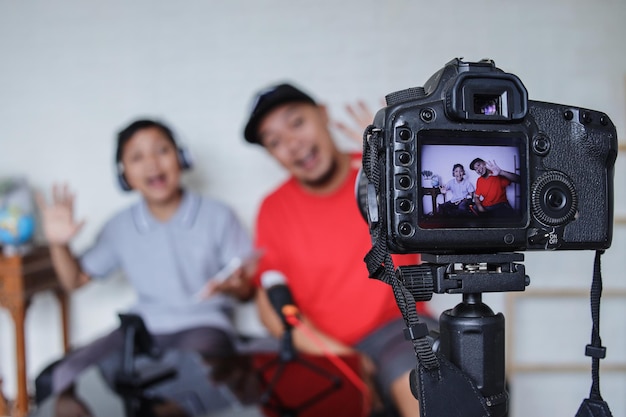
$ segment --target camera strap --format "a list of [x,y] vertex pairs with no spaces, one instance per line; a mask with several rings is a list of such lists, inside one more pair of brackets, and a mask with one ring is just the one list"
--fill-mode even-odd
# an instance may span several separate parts
[[405,337],[412,342],[417,357],[417,367],[411,372],[410,385],[413,395],[418,399],[420,406],[420,416],[425,417],[434,417],[458,415],[469,417],[485,417],[490,415],[487,406],[489,401],[485,399],[471,380],[453,364],[440,354],[434,352],[426,336],[430,333],[426,324],[421,322],[417,313],[415,298],[405,286],[395,268],[387,243],[387,219],[384,202],[377,201],[377,196],[386,196],[381,179],[381,171],[384,166],[384,155],[378,154],[383,145],[381,130],[370,124],[364,132],[363,143],[363,169],[367,177],[368,207],[367,213],[372,241],[372,249],[364,256],[370,278],[378,279],[391,286],[398,306],[406,323]]
[[[395,298],[407,326],[405,334],[412,341],[419,363],[431,372],[439,368],[439,363],[426,337],[429,333],[426,324],[420,322],[416,309],[414,297],[405,287],[397,277],[394,264],[386,243],[386,216],[384,204],[378,204],[377,208],[368,207],[368,214],[371,234],[373,242],[372,248],[364,258],[367,266],[370,278],[379,279],[392,287]],[[381,195],[381,159],[378,152],[381,145],[381,131],[370,124],[364,133],[363,168],[368,180],[368,201],[371,194]],[[376,221],[371,220],[373,210],[377,210]]]
[[606,348],[602,346],[600,334],[600,303],[602,291],[602,286],[601,265],[600,258],[604,251],[596,251],[592,284],[590,294],[592,321],[591,345],[587,345],[585,354],[592,358],[592,384],[589,397],[583,401],[575,417],[608,417],[612,416],[608,405],[603,399],[600,392],[599,367],[599,360],[606,357]]
[[439,369],[439,362],[433,351],[431,346],[427,338],[429,331],[427,325],[421,322],[417,313],[415,300],[412,294],[407,289],[397,275],[392,258],[388,251],[384,250],[380,244],[375,244],[365,257],[365,261],[367,265],[370,278],[378,279],[386,283],[392,287],[393,293],[398,307],[407,326],[404,332],[406,339],[412,342],[419,364],[428,370],[437,372]]

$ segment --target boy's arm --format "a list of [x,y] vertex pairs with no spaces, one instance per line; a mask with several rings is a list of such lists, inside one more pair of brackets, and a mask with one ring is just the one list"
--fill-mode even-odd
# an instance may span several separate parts
[[64,289],[69,292],[87,283],[91,279],[82,270],[78,261],[69,248],[69,243],[83,227],[84,221],[77,222],[74,218],[74,194],[70,192],[68,186],[55,184],[52,189],[52,200],[49,204],[41,193],[36,193],[36,201],[41,213],[44,233],[50,247],[52,262],[59,280]]
[[245,266],[240,266],[223,281],[213,280],[209,280],[201,291],[196,295],[200,300],[208,298],[217,293],[221,293],[229,295],[243,302],[251,301],[255,294],[256,288],[252,283],[251,273],[247,272]]
[[249,301],[255,296],[256,288],[252,283],[254,274],[256,270],[261,252],[257,251],[245,259],[235,258],[215,276],[207,282],[202,290],[196,295],[200,300],[205,299],[216,293],[223,293],[234,297],[240,301],[245,302]]
[[80,287],[90,281],[90,277],[83,272],[78,261],[67,245],[55,244],[50,244],[50,251],[54,268],[58,278],[63,288],[68,292]]

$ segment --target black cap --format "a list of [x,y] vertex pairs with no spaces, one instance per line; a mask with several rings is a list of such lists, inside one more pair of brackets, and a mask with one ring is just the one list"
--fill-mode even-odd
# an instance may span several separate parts
[[280,105],[291,102],[303,102],[315,105],[316,104],[312,97],[292,85],[284,83],[267,88],[258,92],[254,99],[251,107],[249,119],[245,127],[244,136],[247,141],[251,143],[259,143],[259,139],[257,133],[258,126],[262,118],[266,115],[273,109]]
[[476,163],[480,162],[485,163],[485,161],[483,159],[479,158],[475,158],[470,164],[470,169],[473,170]]

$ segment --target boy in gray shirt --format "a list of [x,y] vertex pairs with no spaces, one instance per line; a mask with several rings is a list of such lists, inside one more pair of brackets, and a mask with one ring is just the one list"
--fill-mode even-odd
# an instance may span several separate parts
[[[39,196],[38,201],[42,213],[44,232],[49,244],[54,266],[62,286],[69,292],[93,280],[105,278],[118,269],[123,271],[137,293],[137,301],[130,311],[142,316],[158,347],[195,350],[207,358],[233,354],[235,332],[230,315],[235,299],[248,300],[254,295],[248,277],[253,273],[254,265],[244,263],[224,280],[216,279],[217,273],[234,259],[248,259],[253,253],[251,240],[231,209],[223,203],[196,194],[182,187],[180,181],[182,171],[191,165],[188,156],[176,143],[171,130],[163,124],[152,120],[137,120],[119,133],[116,160],[120,184],[125,191],[136,190],[141,196],[140,201],[116,214],[105,224],[93,246],[80,256],[74,256],[68,245],[84,224],[75,220],[73,214],[74,195],[65,187],[54,186],[50,205]],[[73,351],[56,366],[53,372],[53,392],[58,394],[70,388],[79,373],[89,366],[102,361],[122,349],[122,332],[118,329],[86,346]]]

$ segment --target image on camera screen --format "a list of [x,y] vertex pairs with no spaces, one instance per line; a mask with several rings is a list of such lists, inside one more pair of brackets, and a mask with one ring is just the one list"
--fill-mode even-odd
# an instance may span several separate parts
[[498,132],[454,133],[423,132],[418,139],[419,177],[422,183],[418,187],[418,226],[423,229],[524,227],[527,221],[525,179],[526,168],[525,163],[524,142],[520,135]]

